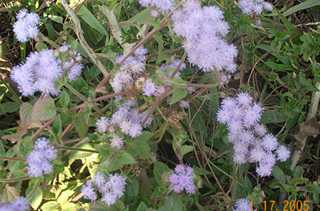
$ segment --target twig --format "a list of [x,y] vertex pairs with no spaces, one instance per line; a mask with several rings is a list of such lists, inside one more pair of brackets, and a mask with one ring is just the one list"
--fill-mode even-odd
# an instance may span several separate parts
[[[316,85],[317,91],[314,92],[312,96],[311,103],[308,114],[306,119],[307,121],[312,119],[315,118],[317,113],[320,100],[320,83],[319,81]],[[300,158],[303,151],[308,137],[304,137],[300,139],[297,139],[297,146],[300,148],[297,148],[294,152],[291,160],[292,160],[290,168],[292,171],[296,166]]]
[[17,157],[0,157],[0,160],[4,160],[15,161],[24,161],[24,159]]
[[43,124],[32,136],[32,140],[33,140],[38,137],[39,134],[43,132],[42,131],[53,123],[54,119],[50,120]]
[[89,45],[85,39],[82,31],[80,22],[78,18],[74,12],[66,2],[66,0],[62,0],[61,2],[66,11],[71,18],[71,19],[74,24],[74,30],[78,38],[81,45],[88,55],[90,59],[97,67],[103,74],[105,78],[109,78],[110,76],[110,74],[106,69],[93,50]]

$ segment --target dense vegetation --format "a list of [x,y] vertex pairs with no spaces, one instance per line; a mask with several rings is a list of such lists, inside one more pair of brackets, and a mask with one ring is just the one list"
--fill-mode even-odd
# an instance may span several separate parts
[[[178,34],[177,20],[171,19],[186,1],[177,0],[175,9],[160,13],[147,5],[141,5],[138,0],[96,0],[44,1],[38,0],[14,1],[6,0],[0,2],[0,200],[0,211],[5,210],[4,204],[15,200],[20,196],[25,197],[32,210],[139,210],[165,210],[169,211],[196,210],[232,210],[239,199],[247,199],[254,208],[271,210],[277,207],[286,210],[320,210],[320,125],[319,118],[320,80],[320,3],[316,0],[268,1],[274,5],[272,11],[244,14],[235,0],[200,0],[202,7],[214,5],[223,12],[224,21],[229,25],[228,33],[217,35],[225,47],[221,51],[217,48],[207,53],[217,52],[218,60],[209,68],[203,68],[206,64],[203,58],[197,58],[198,46],[205,44],[199,42],[190,50],[189,31]],[[231,140],[231,126],[222,121],[219,115],[225,101],[240,94],[247,93],[251,100],[263,108],[261,118],[252,124],[262,123],[281,146],[286,146],[290,152],[290,158],[283,162],[275,162],[271,175],[261,176],[256,163],[248,162],[237,164],[236,151]],[[71,73],[73,67],[63,67],[51,88],[33,82],[29,91],[22,88],[14,74],[26,68],[31,55],[37,55],[37,77],[47,78],[49,73],[40,71],[73,61],[80,65]],[[39,15],[39,34],[26,42],[20,42],[12,29],[22,8]],[[100,186],[96,175],[104,175],[108,181],[113,176],[118,178],[117,188],[124,189],[112,203]],[[99,198],[92,203],[88,194],[90,180],[94,181],[100,194],[94,196]],[[123,88],[127,76],[124,72],[136,68],[137,73],[130,76],[130,86]],[[135,119],[135,128],[123,124],[118,118]],[[224,64],[220,71],[216,64],[226,62],[231,66],[232,60],[237,66],[235,72]],[[39,159],[48,169],[41,171],[34,171],[38,164],[34,159]],[[174,175],[179,175],[179,164],[187,169],[180,169],[186,176],[175,181]],[[35,145],[42,140],[50,147],[45,149]],[[232,52],[233,45],[238,51],[229,58],[226,52]],[[186,185],[180,190],[174,182]],[[123,178],[126,187],[120,186]],[[195,64],[200,59],[202,66]],[[132,63],[141,66],[132,68]],[[37,51],[43,54],[31,54]],[[122,71],[123,75],[115,77]]]

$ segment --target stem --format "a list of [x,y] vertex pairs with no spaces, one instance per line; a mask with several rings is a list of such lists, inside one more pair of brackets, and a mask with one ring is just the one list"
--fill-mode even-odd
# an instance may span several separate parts
[[90,152],[95,153],[99,153],[98,151],[89,149],[76,148],[72,147],[60,146],[56,146],[57,149],[68,150],[79,151]]
[[4,160],[15,161],[24,161],[24,159],[17,157],[0,157],[0,160]]
[[66,11],[71,18],[71,19],[74,24],[74,31],[76,34],[81,46],[82,46],[85,51],[91,60],[103,74],[105,78],[109,78],[110,77],[110,73],[107,71],[105,67],[99,59],[93,50],[89,45],[85,39],[81,27],[80,21],[73,10],[70,7],[67,3],[66,0],[61,0],[61,2]]
[[[320,100],[320,83],[319,81],[316,85],[317,91],[315,91],[312,95],[311,104],[309,108],[309,111],[307,115],[306,121],[310,120],[316,117],[317,112]],[[300,159],[302,153],[306,144],[307,138],[309,137],[303,137],[305,138],[297,139],[297,146],[300,147],[296,149],[293,154],[292,158],[292,162],[290,168],[293,171],[297,164]]]
[[9,179],[0,179],[0,183],[13,183],[25,180],[27,180],[32,179],[30,177],[26,176],[22,177],[21,177]]

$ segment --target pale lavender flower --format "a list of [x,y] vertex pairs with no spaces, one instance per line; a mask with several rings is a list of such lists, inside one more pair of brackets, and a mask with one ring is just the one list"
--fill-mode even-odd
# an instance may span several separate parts
[[185,109],[186,109],[190,108],[190,102],[185,100],[181,100],[179,103],[180,108]]
[[90,181],[89,181],[82,187],[81,192],[83,194],[84,198],[88,199],[92,201],[96,201],[97,199],[97,195],[93,186],[93,183]]
[[96,125],[96,127],[97,131],[101,133],[105,133],[110,125],[110,119],[109,119],[106,117],[101,117],[97,120]]
[[278,160],[282,161],[290,155],[286,148],[280,148],[277,139],[272,134],[268,134],[265,126],[259,123],[262,113],[262,107],[258,104],[253,102],[252,97],[246,93],[241,93],[233,98],[225,98],[222,102],[222,104],[218,112],[217,117],[218,122],[225,124],[229,131],[229,140],[233,145],[234,152],[233,159],[236,164],[253,163],[258,163],[258,167],[256,170],[259,176],[270,176],[272,169],[276,162],[275,155],[280,150],[281,155],[277,155]]
[[153,7],[157,9],[161,12],[167,12],[173,9],[173,0],[139,0],[139,4],[140,2],[141,6],[148,7]]
[[68,72],[68,79],[72,81],[73,80],[77,79],[81,74],[82,73],[83,65],[81,64],[77,64],[77,63],[73,65]]
[[114,135],[112,139],[110,141],[110,146],[115,149],[119,149],[118,150],[122,148],[124,144],[123,139],[116,135]]
[[233,211],[251,211],[253,210],[252,205],[248,199],[244,198],[240,199],[237,200],[233,209]]
[[196,192],[195,191],[196,187],[195,187],[193,179],[193,169],[190,167],[182,164],[178,164],[175,169],[171,174],[169,177],[170,187],[170,189],[177,193],[180,193],[184,191],[187,193],[191,194]]
[[290,156],[290,151],[287,149],[288,148],[282,145],[280,145],[277,150],[276,152],[277,154],[277,159],[280,161],[286,161]]
[[244,14],[251,15],[260,15],[263,11],[264,10],[268,11],[272,11],[273,8],[272,4],[269,3],[263,0],[239,0],[239,6],[241,10]]
[[27,13],[29,12],[25,9],[22,9],[17,15],[17,20],[14,24],[13,26],[13,30],[17,39],[21,42],[26,42],[30,39],[34,39],[38,36],[39,30],[39,28],[38,27],[40,18],[39,17],[36,13]]
[[39,91],[46,95],[57,95],[59,92],[56,87],[55,82],[58,78],[62,76],[63,72],[59,62],[55,56],[53,50],[41,50],[43,51],[31,53],[24,64],[20,65],[14,67],[11,73],[11,77],[13,81],[17,83],[19,90],[23,96],[28,96],[33,95],[37,91]]
[[52,161],[57,158],[57,152],[55,148],[50,144],[49,145],[49,140],[43,137],[42,138],[38,138],[36,142],[33,150],[27,157],[27,165],[28,175],[32,177],[38,177],[47,174],[51,173],[53,169],[51,162]]
[[111,121],[113,125],[119,127],[124,134],[128,135],[133,138],[137,137],[137,136],[141,135],[143,128],[149,126],[151,123],[152,119],[151,117],[147,118],[146,122],[144,122],[145,119],[147,114],[145,113],[140,113],[137,109],[133,108],[132,107],[136,104],[128,103],[124,103],[112,116]]
[[101,173],[97,173],[97,174],[92,181],[88,181],[84,187],[82,188],[82,192],[84,195],[84,197],[93,201],[97,200],[97,196],[98,196],[95,190],[99,191],[101,195],[101,199],[106,205],[110,206],[112,205],[123,196],[125,189],[126,181],[125,177],[122,176],[117,174],[113,174],[106,176],[102,175]]
[[151,79],[147,79],[144,83],[143,90],[143,94],[146,96],[154,96],[157,92],[157,87],[153,82]]
[[29,204],[29,202],[23,197],[18,197],[16,200],[8,203],[0,203],[0,211],[28,211],[30,207]]
[[175,33],[185,38],[184,47],[187,53],[189,62],[198,66],[205,72],[214,71],[226,71],[229,73],[234,73],[236,69],[235,59],[238,52],[234,45],[229,44],[224,40],[224,36],[229,32],[229,25],[224,21],[223,12],[218,7],[212,6],[201,7],[201,4],[196,0],[190,0],[184,3],[182,8],[174,12],[172,19]]
[[278,143],[276,137],[272,136],[274,135],[268,134],[263,137],[262,142],[261,144],[264,149],[268,151],[270,151],[274,150],[278,147]]

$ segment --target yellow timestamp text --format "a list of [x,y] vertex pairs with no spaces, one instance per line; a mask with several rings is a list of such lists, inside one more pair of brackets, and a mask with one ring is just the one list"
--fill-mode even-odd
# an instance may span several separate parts
[[[281,202],[280,203],[274,200],[271,200],[267,201],[263,201],[263,211],[309,211],[310,209],[310,207],[311,201],[305,200],[285,200]],[[282,208],[279,208],[280,207]]]

